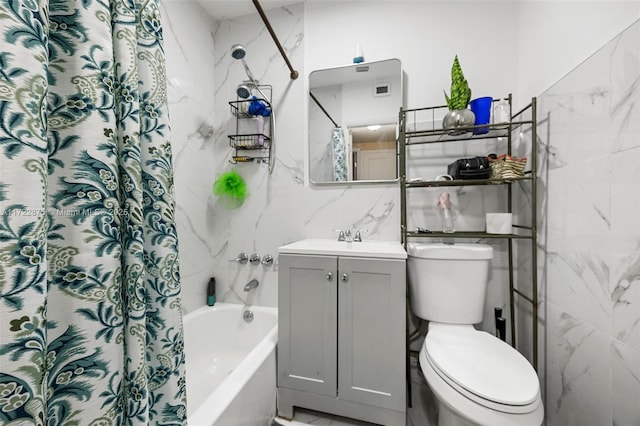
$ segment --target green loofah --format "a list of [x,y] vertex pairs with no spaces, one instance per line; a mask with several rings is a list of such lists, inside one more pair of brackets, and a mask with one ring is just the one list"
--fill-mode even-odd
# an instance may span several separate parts
[[229,207],[235,208],[243,204],[244,201],[248,194],[245,181],[236,170],[231,170],[220,175],[216,180],[213,187],[213,193],[217,196],[227,200],[226,201],[230,202]]

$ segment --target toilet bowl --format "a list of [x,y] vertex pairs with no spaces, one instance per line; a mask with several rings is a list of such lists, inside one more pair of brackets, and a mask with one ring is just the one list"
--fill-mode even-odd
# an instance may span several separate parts
[[438,400],[439,412],[439,426],[541,426],[544,415],[537,375],[526,359],[510,346],[486,332],[478,331],[471,326],[453,325],[430,323],[428,333],[419,355],[420,367],[433,393]]
[[411,308],[416,316],[430,321],[427,333],[419,355],[420,367],[438,403],[438,426],[541,426],[545,414],[541,399],[539,381],[535,370],[523,356],[505,342],[486,332],[476,330],[472,324],[481,322],[490,260],[494,252],[490,246],[475,244],[444,245],[440,244],[412,244],[408,245],[408,272]]

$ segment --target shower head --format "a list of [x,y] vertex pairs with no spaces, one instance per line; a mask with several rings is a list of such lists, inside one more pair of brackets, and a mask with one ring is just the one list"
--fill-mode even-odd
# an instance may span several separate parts
[[268,100],[264,93],[260,90],[259,83],[254,77],[245,60],[246,52],[245,48],[239,44],[234,44],[231,49],[231,56],[235,59],[241,61],[248,79],[238,86],[236,90],[237,96],[242,99],[248,99],[251,95],[252,89],[256,89],[263,97],[264,99]]
[[234,59],[242,61],[243,66],[248,77],[254,85],[258,85],[253,75],[244,59],[246,55],[246,50],[242,45],[238,44],[234,44],[231,49],[231,55]]
[[246,54],[246,50],[245,49],[242,45],[238,44],[234,44],[231,49],[231,56],[235,59],[242,59],[244,58]]
[[242,99],[246,99],[250,97],[251,93],[251,91],[250,87],[246,84],[240,84],[237,88],[236,92],[238,97]]

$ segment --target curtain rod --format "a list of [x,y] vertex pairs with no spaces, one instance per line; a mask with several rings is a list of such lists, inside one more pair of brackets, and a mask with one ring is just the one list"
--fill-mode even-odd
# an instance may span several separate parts
[[332,118],[329,114],[325,109],[314,95],[313,95],[310,90],[309,93],[310,96],[314,101],[317,105],[324,113],[334,125],[335,128],[340,127]]
[[271,35],[278,49],[286,63],[290,71],[290,78],[293,80],[297,79],[299,75],[298,71],[294,70],[286,54],[275,33],[273,29],[258,0],[252,0],[254,5],[262,19],[267,29]]

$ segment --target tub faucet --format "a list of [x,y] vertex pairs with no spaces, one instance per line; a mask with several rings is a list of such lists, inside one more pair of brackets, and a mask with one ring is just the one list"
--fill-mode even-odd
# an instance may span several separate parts
[[244,287],[244,291],[247,292],[258,287],[259,283],[258,280],[254,279],[253,279],[247,283]]

